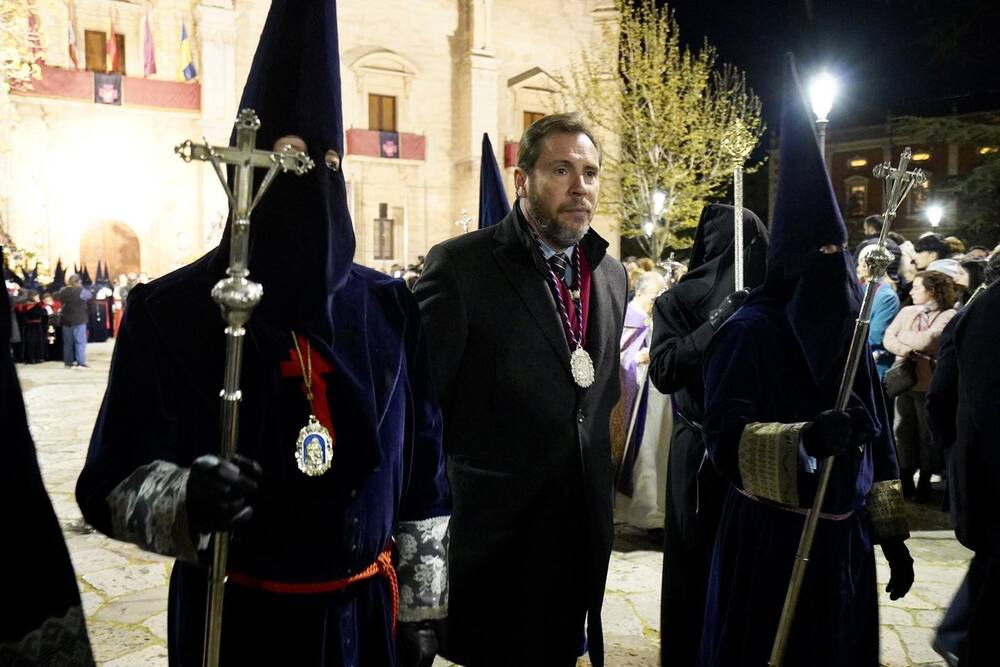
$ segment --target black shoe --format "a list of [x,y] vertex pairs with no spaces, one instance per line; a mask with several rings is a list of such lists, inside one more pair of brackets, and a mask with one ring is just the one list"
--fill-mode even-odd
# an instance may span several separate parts
[[913,497],[916,502],[925,503],[929,501],[931,496],[931,489],[930,474],[928,473],[921,472]]

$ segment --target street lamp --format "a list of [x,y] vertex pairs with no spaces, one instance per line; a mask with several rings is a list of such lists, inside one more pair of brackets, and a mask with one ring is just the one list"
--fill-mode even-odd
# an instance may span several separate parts
[[942,205],[934,204],[927,207],[926,216],[932,228],[936,228],[938,227],[943,216],[944,210]]
[[652,198],[653,210],[654,216],[659,217],[663,211],[666,203],[667,197],[666,193],[660,190],[656,190],[653,194]]
[[834,99],[838,91],[838,85],[836,79],[828,73],[824,71],[814,77],[810,83],[809,93],[812,110],[816,118],[816,124],[819,137],[821,156],[825,159],[826,128],[829,122],[828,115],[832,108]]

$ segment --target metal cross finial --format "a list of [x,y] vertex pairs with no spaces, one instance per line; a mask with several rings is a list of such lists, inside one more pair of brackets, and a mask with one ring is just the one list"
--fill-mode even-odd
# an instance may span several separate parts
[[462,217],[454,223],[455,225],[463,229],[463,233],[467,233],[469,231],[469,227],[473,219],[468,213],[466,209],[462,209],[461,213]]
[[[907,147],[901,153],[898,167],[894,167],[888,162],[876,165],[873,170],[873,175],[883,181],[883,193],[886,204],[885,215],[894,218],[899,205],[914,186],[923,186],[927,181],[927,177],[921,169],[906,171],[912,156],[911,147]],[[885,219],[882,226],[885,227]]]

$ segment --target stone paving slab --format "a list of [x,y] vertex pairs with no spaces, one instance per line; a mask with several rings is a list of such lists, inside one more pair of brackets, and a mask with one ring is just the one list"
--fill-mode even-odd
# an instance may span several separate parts
[[[171,561],[88,530],[81,522],[74,495],[76,477],[83,464],[91,432],[104,390],[113,342],[87,346],[91,369],[67,370],[58,362],[18,367],[43,478],[62,526],[76,571],[95,657],[105,667],[166,667],[166,595]],[[881,664],[885,667],[945,667],[928,645],[934,628],[960,582],[971,554],[955,541],[947,526],[947,517],[931,505],[909,507],[912,522],[932,530],[915,532],[908,544],[915,561],[916,584],[904,600],[892,601],[880,591],[881,637]],[[610,566],[604,615],[607,664],[611,667],[655,667],[658,663],[659,639],[659,588],[663,555],[641,532],[620,526]],[[877,577],[883,589],[890,571],[877,549]],[[450,662],[438,658],[434,667],[452,667]],[[590,666],[589,659],[580,658],[579,667]]]

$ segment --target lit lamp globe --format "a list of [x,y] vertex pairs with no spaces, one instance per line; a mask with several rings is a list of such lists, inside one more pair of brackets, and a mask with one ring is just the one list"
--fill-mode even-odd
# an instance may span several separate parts
[[809,86],[809,94],[811,107],[816,119],[816,123],[819,136],[821,155],[825,156],[826,127],[829,121],[828,116],[831,110],[838,91],[838,85],[836,79],[827,72],[822,72],[812,79]]
[[938,227],[943,216],[943,207],[940,205],[932,205],[927,208],[926,216],[931,226],[935,228]]

